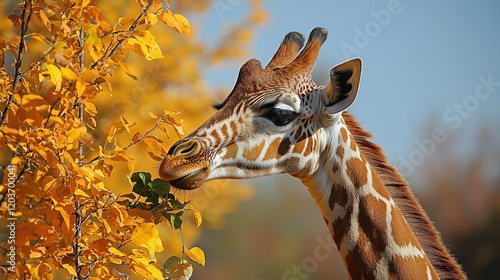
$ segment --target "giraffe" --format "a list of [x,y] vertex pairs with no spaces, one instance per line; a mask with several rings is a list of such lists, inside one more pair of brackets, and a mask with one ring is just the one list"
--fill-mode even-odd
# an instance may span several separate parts
[[286,35],[272,59],[264,69],[257,59],[251,59],[241,67],[235,86],[223,102],[214,106],[217,112],[192,133],[172,146],[161,163],[159,170],[160,177],[170,182],[174,188],[189,190],[198,188],[206,181],[225,178],[248,178],[287,173],[301,180],[308,189],[318,206],[351,279],[466,279],[465,274],[444,246],[439,233],[412,193],[408,184],[389,163],[381,148],[371,141],[371,137],[346,110],[354,101],[357,95],[361,77],[362,61],[358,58],[351,59],[332,68],[329,74],[330,81],[326,87],[314,83],[311,74],[320,49],[327,37],[327,30],[319,27],[312,30],[306,44],[304,36],[297,32],[291,32]]

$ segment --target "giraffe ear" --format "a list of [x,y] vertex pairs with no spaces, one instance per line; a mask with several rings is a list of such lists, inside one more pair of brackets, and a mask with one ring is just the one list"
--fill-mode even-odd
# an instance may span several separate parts
[[346,110],[354,101],[357,95],[361,77],[362,62],[360,58],[355,58],[339,64],[331,69],[330,74],[330,82],[324,90],[323,93],[323,98],[327,106],[328,113],[335,114]]

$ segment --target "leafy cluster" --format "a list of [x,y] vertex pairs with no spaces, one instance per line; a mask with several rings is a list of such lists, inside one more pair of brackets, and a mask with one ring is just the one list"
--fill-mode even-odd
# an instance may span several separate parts
[[[188,202],[173,195],[167,182],[154,178],[157,168],[153,163],[161,161],[169,145],[184,134],[183,129],[191,130],[212,113],[205,110],[210,104],[202,77],[202,65],[215,64],[246,55],[244,46],[250,41],[252,28],[265,19],[265,13],[258,6],[260,1],[251,1],[249,15],[238,23],[233,23],[216,46],[209,48],[197,39],[187,19],[182,14],[196,14],[205,12],[211,7],[208,1],[200,0],[172,2],[163,0],[111,1],[86,0],[11,0],[0,3],[0,125],[0,224],[2,237],[9,236],[7,222],[16,224],[13,239],[0,240],[0,273],[14,279],[189,279],[195,265],[205,265],[204,251],[192,244],[200,233],[201,210],[205,226],[214,228],[222,224],[224,214],[234,210],[237,201],[249,197],[249,191],[235,183],[226,189],[227,183],[209,184]],[[190,122],[182,123],[179,107],[190,117]],[[190,101],[193,93],[197,95],[197,102]],[[15,240],[14,248],[9,240]]]
[[[148,60],[164,58],[150,28],[158,22],[162,22],[184,36],[190,36],[190,24],[184,16],[172,12],[168,3],[160,0],[136,1],[141,11],[134,17],[123,16],[109,23],[96,1],[36,0],[25,0],[13,6],[9,18],[11,29],[3,30],[0,39],[0,99],[2,104],[0,118],[0,145],[5,179],[7,169],[15,174],[15,187],[9,189],[3,183],[1,215],[15,221],[15,264],[4,270],[9,277],[19,279],[51,279],[55,276],[76,279],[120,279],[129,274],[136,274],[145,279],[188,279],[192,272],[192,265],[178,257],[163,265],[157,263],[156,254],[165,250],[156,225],[166,220],[175,229],[181,229],[181,217],[184,210],[194,212],[198,227],[201,222],[201,215],[191,204],[179,202],[169,191],[169,183],[158,179],[151,180],[149,173],[134,173],[134,163],[128,151],[142,142],[154,160],[160,160],[164,153],[163,142],[152,133],[172,128],[178,135],[182,134],[181,123],[174,118],[176,113],[167,111],[160,117],[154,116],[154,124],[148,131],[131,133],[132,124],[122,117],[110,126],[104,144],[97,144],[93,133],[98,127],[96,98],[113,88],[112,76],[119,68],[132,78],[136,78],[129,70],[124,61],[131,51]],[[130,184],[135,183],[130,194],[117,195],[105,185],[115,166],[121,162],[126,163],[130,176]],[[204,264],[204,252],[195,247],[183,251],[194,260]],[[121,132],[128,132],[130,136],[128,144],[119,146],[116,136]],[[11,246],[5,242],[0,245],[4,253],[12,251]],[[1,263],[8,263],[5,257]]]

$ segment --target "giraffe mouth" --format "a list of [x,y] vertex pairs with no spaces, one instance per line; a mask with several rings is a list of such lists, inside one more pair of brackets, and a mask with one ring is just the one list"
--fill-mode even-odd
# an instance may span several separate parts
[[204,183],[206,176],[206,168],[204,168],[195,171],[176,179],[172,180],[169,181],[170,185],[173,187],[178,189],[189,190],[195,189],[199,187]]

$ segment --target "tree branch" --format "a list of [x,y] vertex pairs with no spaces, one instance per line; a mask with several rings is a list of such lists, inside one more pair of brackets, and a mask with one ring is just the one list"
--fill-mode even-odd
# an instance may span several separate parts
[[[82,27],[79,31],[78,45],[81,49],[79,56],[79,75],[83,74],[84,65],[85,53],[83,48],[84,44],[83,38],[84,34],[83,29]],[[82,102],[81,103],[81,98],[77,97],[77,102],[78,118],[83,124],[84,120],[83,112],[84,106]],[[79,159],[78,164],[80,167],[83,166],[83,141],[80,137],[78,140],[78,149]]]
[[[147,131],[146,131],[144,135],[142,135],[139,139],[135,141],[131,141],[128,145],[123,148],[124,152],[125,151],[132,147],[141,142],[150,134],[155,130],[162,124],[165,122],[161,121],[157,121],[153,127]],[[93,163],[102,159],[102,157],[101,156],[97,156],[85,163],[84,164],[84,165],[88,165]]]
[[[22,64],[22,60],[25,43],[25,37],[28,29],[28,25],[31,18],[32,12],[31,8],[32,4],[31,0],[25,0],[22,12],[22,20],[20,32],[20,40],[19,47],[15,64],[15,68],[14,81],[12,86],[12,90],[15,91],[19,82],[23,76],[20,70]],[[4,125],[11,105],[13,101],[14,93],[11,93],[6,103],[6,106],[0,117],[0,127]],[[29,5],[29,13],[27,14],[28,7]]]

